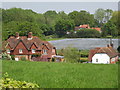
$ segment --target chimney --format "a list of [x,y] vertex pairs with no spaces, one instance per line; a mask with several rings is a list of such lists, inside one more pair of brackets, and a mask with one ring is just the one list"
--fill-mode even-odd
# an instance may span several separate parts
[[19,33],[17,31],[15,36],[17,40],[18,38],[19,40]]
[[32,38],[32,32],[29,32],[28,34],[28,38]]
[[28,35],[28,40],[32,40],[32,32],[29,32]]
[[111,42],[110,46],[113,47],[113,44]]
[[113,44],[111,43],[112,44],[107,44],[107,47],[112,47],[113,49]]
[[107,47],[109,47],[109,44],[107,44]]

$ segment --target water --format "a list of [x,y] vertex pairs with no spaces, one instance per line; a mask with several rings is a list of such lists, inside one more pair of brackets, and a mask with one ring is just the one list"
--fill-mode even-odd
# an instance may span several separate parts
[[[58,49],[60,49],[68,47],[74,47],[82,50],[86,50],[87,48],[87,50],[92,49],[96,47],[106,47],[107,45],[108,43],[109,45],[110,39],[106,39],[94,38],[74,38],[76,39],[72,38],[70,39],[66,39],[58,40],[48,41]],[[117,49],[118,45],[118,39],[112,39],[114,46],[115,49]]]

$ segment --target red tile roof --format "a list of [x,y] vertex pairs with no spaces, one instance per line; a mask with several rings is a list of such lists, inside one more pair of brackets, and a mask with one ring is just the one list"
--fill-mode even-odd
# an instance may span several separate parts
[[89,29],[90,28],[89,24],[83,24],[85,25],[80,25],[79,28],[88,28]]
[[94,29],[98,31],[101,31],[101,28],[96,27],[92,27],[92,29]]
[[[25,45],[28,50],[30,50],[30,49],[33,44],[34,43],[38,48],[38,50],[41,50],[42,49],[42,45],[45,44],[48,48],[52,48],[55,46],[52,46],[49,42],[45,41],[43,41],[36,36],[32,36],[32,39],[30,40],[29,41],[27,36],[19,36],[19,38],[18,40],[15,36],[11,36],[7,41],[3,42],[3,44],[6,43],[8,43],[13,50],[14,50],[14,49],[20,41],[22,41],[24,45]],[[4,47],[4,46],[3,45],[3,47]]]
[[114,47],[97,47],[99,48],[91,49],[89,53],[88,60],[91,61],[93,56],[97,53],[105,53],[111,58],[117,56],[118,54],[115,49],[112,48]]

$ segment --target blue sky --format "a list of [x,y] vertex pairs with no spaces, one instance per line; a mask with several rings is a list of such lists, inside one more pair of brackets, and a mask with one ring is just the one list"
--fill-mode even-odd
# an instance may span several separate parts
[[75,10],[77,11],[84,10],[85,10],[91,13],[92,14],[99,8],[107,9],[111,9],[115,11],[116,10],[118,10],[118,3],[116,2],[3,2],[2,4],[2,8],[6,9],[13,8],[13,7],[27,9],[31,9],[36,12],[39,13],[43,13],[49,10],[54,10],[58,12],[61,11],[65,11],[67,13],[71,12]]

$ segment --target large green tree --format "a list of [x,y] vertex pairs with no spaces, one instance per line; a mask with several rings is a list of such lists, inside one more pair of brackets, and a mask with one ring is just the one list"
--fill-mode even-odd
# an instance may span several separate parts
[[74,24],[73,20],[66,20],[63,19],[59,20],[56,22],[55,29],[56,34],[60,37],[64,37],[66,35],[67,31],[73,30],[74,28]]
[[93,15],[86,11],[82,10],[80,12],[76,11],[74,11],[68,14],[69,17],[74,20],[75,25],[78,26],[84,24],[90,24],[90,26],[95,26],[95,22],[94,15]]

